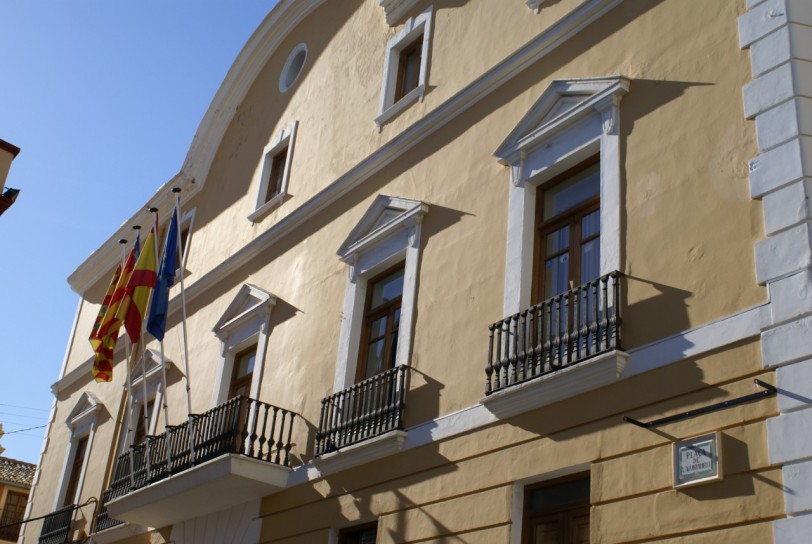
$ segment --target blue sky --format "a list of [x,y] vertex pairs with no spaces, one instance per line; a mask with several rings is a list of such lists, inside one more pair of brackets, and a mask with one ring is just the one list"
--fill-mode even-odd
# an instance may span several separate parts
[[248,38],[271,9],[276,0],[3,0],[0,24],[0,138],[23,149],[11,167],[7,185],[22,190],[15,205],[0,217],[0,347],[0,420],[7,434],[0,439],[7,457],[38,463],[44,429],[12,432],[45,424],[53,398],[49,387],[58,378],[79,297],[67,285],[66,278],[164,183],[179,171],[196,129],[227,71]]

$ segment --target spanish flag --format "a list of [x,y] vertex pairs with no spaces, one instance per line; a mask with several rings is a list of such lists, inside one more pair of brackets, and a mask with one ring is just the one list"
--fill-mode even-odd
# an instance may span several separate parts
[[131,341],[135,344],[140,339],[143,319],[148,305],[151,292],[156,282],[156,262],[154,229],[152,229],[146,240],[124,291],[124,295],[115,315],[116,319],[123,323]]
[[136,262],[136,256],[139,249],[139,242],[137,238],[135,245],[127,257],[115,284],[115,288],[106,305],[103,318],[99,324],[95,334],[91,336],[91,343],[94,347],[94,364],[91,372],[97,382],[108,382],[112,380],[112,367],[115,348],[121,324],[120,320],[116,319],[116,312],[125,293],[125,289]]

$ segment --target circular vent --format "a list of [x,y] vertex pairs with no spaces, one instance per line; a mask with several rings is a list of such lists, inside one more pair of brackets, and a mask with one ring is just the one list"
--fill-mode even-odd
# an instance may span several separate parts
[[292,50],[283,67],[279,82],[279,90],[284,93],[295,83],[304,66],[307,55],[307,47],[305,43],[301,43]]

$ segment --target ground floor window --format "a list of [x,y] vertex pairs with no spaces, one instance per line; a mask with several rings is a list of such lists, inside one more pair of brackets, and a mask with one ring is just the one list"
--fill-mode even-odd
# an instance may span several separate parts
[[377,540],[377,522],[369,524],[366,524],[362,526],[357,526],[339,530],[338,544],[375,544]]
[[589,544],[590,540],[589,508],[590,480],[588,476],[581,475],[534,485],[526,488],[524,500],[523,544]]

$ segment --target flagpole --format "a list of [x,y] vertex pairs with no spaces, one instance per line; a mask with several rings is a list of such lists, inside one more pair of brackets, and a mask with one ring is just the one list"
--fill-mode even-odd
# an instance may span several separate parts
[[[129,450],[129,458],[130,472],[129,476],[131,489],[135,487],[134,480],[134,473],[135,469],[134,462],[134,455],[132,449],[133,430],[132,426],[133,418],[133,406],[132,401],[133,397],[130,367],[130,343],[128,337],[125,340],[125,350],[126,362],[125,366],[128,401],[127,406],[127,436],[125,444]],[[135,244],[138,245],[140,238],[140,226],[136,225],[132,227],[136,232],[136,240]]]
[[180,188],[176,187],[171,190],[175,195],[175,206],[178,217],[177,242],[181,257],[180,262],[180,289],[182,312],[182,333],[184,352],[184,363],[186,387],[187,412],[189,424],[189,428],[190,450],[193,464],[195,459],[195,442],[194,421],[191,402],[191,390],[189,374],[189,367],[188,346],[186,304],[184,282],[184,259],[185,248],[182,247],[182,240],[180,224],[181,220],[180,209]]

